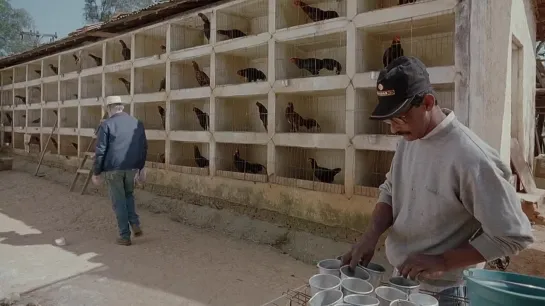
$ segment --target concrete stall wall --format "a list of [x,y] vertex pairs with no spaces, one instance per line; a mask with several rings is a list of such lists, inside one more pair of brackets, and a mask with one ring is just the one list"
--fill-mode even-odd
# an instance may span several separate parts
[[[169,195],[188,193],[226,200],[253,208],[265,209],[323,224],[361,230],[365,226],[399,139],[383,123],[367,120],[377,100],[374,90],[383,52],[399,34],[406,55],[418,56],[427,65],[440,105],[454,110],[459,118],[499,149],[511,128],[500,124],[510,112],[505,98],[509,72],[508,62],[511,31],[527,54],[532,50],[532,14],[522,1],[514,1],[511,7],[501,0],[487,8],[478,1],[424,0],[401,6],[394,0],[366,1],[309,0],[307,4],[337,12],[339,17],[315,23],[289,0],[237,0],[190,13],[122,35],[0,71],[0,90],[3,130],[18,154],[25,154],[25,134],[32,134],[32,142],[44,145],[52,130],[54,137],[46,149],[46,161],[72,170],[89,147],[96,126],[104,114],[102,107],[105,96],[120,94],[128,112],[144,122],[149,143],[147,187]],[[533,115],[530,98],[533,85],[532,63],[525,58],[521,95],[526,102],[516,116],[521,129],[515,131],[529,139],[534,127],[525,120]],[[293,64],[293,58],[334,58],[341,67],[324,68],[316,75]],[[313,158],[319,166],[337,170],[337,174],[325,183],[310,165]],[[249,82],[236,71],[253,67],[264,73],[256,82]],[[231,39],[220,30],[238,29],[245,33],[244,37]],[[210,38],[203,34],[203,21],[198,12],[210,20]],[[302,117],[301,126],[289,124],[294,111]],[[238,149],[240,158],[261,166],[233,162]],[[196,76],[197,69],[206,75],[208,80]],[[524,152],[531,152],[533,143],[527,143]],[[483,76],[486,69],[495,72],[489,77]],[[20,97],[31,96],[35,97],[24,103]],[[207,164],[200,168],[197,162],[205,160]],[[14,123],[7,124],[7,114]]]

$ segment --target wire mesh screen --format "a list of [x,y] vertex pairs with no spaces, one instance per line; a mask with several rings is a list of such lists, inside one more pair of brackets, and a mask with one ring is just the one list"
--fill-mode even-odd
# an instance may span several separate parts
[[267,145],[261,145],[239,144],[227,143],[216,143],[216,175],[243,180],[266,182],[267,180]]
[[169,170],[172,170],[191,174],[208,175],[209,159],[209,143],[200,143],[184,142],[172,141],[170,145],[170,155]]
[[215,131],[221,131],[250,132],[266,132],[267,117],[268,113],[267,108],[267,96],[252,96],[254,97],[234,98],[228,98],[216,99],[216,125]]
[[60,116],[61,118],[60,123],[60,127],[71,128],[78,128],[78,107],[62,107],[64,108],[60,108]]
[[410,5],[421,3],[435,1],[433,0],[362,0],[358,2],[358,13],[368,12],[375,10],[388,8],[392,7]]
[[61,135],[60,138],[60,155],[62,155],[69,158],[72,157],[77,157],[78,155],[78,138],[77,136],[67,135]]
[[149,166],[157,168],[159,166],[156,164],[162,164],[164,165],[166,161],[165,154],[165,141],[163,140],[149,140],[148,138],[148,144],[147,163]]
[[130,70],[124,70],[114,73],[109,73],[105,75],[105,84],[104,84],[106,96],[115,95],[129,95],[131,92],[132,83]]
[[28,148],[28,152],[32,154],[33,153],[37,153],[41,152],[41,135],[37,133],[32,133],[34,134],[29,134],[29,138],[27,144]]
[[453,39],[455,22],[453,13],[448,12],[444,12],[436,16],[416,19],[408,19],[404,21],[388,23],[378,26],[369,27],[364,30],[359,30],[361,45],[359,45],[357,53],[362,55],[357,57],[359,60],[357,71],[360,72],[377,71],[385,67],[396,58],[403,55],[417,57],[428,67],[443,66],[454,65],[454,48]]
[[46,77],[55,76],[59,75],[59,69],[58,58],[59,57],[55,56],[44,60],[43,65],[42,76]]
[[14,127],[25,127],[26,125],[26,111],[22,110],[15,110],[13,113],[13,123]]
[[196,100],[185,100],[171,101],[170,108],[170,130],[202,131],[209,129],[209,99],[200,99]]
[[61,91],[60,93],[61,95],[60,99],[61,101],[70,100],[76,100],[79,98],[78,93],[78,82],[77,78],[72,80],[64,81],[60,83],[61,89],[60,87]]
[[125,61],[131,59],[133,55],[131,48],[131,43],[132,39],[130,35],[126,35],[120,37],[117,39],[106,42],[106,65],[112,64]]
[[26,67],[24,66],[14,67],[14,75],[13,79],[14,83],[25,82],[26,80]]
[[199,13],[198,16],[188,18],[178,22],[173,23],[171,26],[171,52],[175,51],[199,46],[209,44],[211,32],[211,13]]
[[42,86],[43,94],[43,100],[46,102],[56,102],[59,100],[58,97],[58,82],[52,82],[48,83],[44,83]]
[[254,0],[234,5],[218,10],[216,14],[217,42],[229,40],[268,32],[268,0]]
[[344,193],[344,172],[343,172],[345,156],[344,150],[318,149],[276,146],[275,171],[275,182],[282,185],[335,193]]
[[210,56],[204,56],[202,57],[194,58],[190,60],[173,62],[171,64],[171,77],[170,81],[171,90],[202,87],[206,87],[210,86],[210,77],[211,73],[210,68]]
[[150,130],[165,130],[166,120],[166,102],[146,102],[142,103],[134,103],[134,113],[135,117],[142,121],[145,129]]
[[382,121],[378,120],[370,120],[369,117],[374,109],[378,103],[378,98],[377,98],[375,89],[358,89],[356,92],[356,97],[354,114],[355,118],[355,134],[391,134],[390,128],[387,124]]
[[14,146],[12,146],[16,149],[23,150],[25,149],[24,138],[24,134],[22,133],[13,133],[14,135],[14,143],[13,141]]
[[[81,95],[80,99],[95,98],[102,96],[102,77],[99,75],[94,75],[81,78]],[[106,81],[116,81],[111,78],[107,78]],[[112,83],[107,83],[110,84]]]
[[33,87],[28,87],[28,94],[29,98],[27,102],[30,104],[41,103],[41,86],[31,86]]
[[13,105],[13,92],[10,90],[3,90],[5,91],[1,91],[1,105]]
[[216,54],[216,85],[225,85],[267,81],[268,71],[268,44],[264,44],[259,46],[244,48],[228,52]]
[[3,87],[5,85],[13,84],[13,70],[7,70],[9,71],[4,71],[1,73],[2,79],[2,83]]
[[81,65],[81,60],[79,52],[73,52],[67,54],[61,55],[61,63],[59,67],[59,74],[65,74],[78,71],[80,69]]
[[135,59],[156,56],[166,53],[166,47],[167,25],[161,25],[135,34]]
[[164,64],[162,65],[148,66],[144,68],[135,68],[134,92],[135,94],[150,93],[158,92],[166,90],[166,68]]
[[44,108],[42,111],[42,117],[43,115],[42,123],[42,127],[48,127],[52,128],[58,120],[59,116],[58,117],[59,112],[57,108]]
[[27,111],[28,121],[27,123],[29,127],[40,127],[41,125],[41,110],[37,109],[31,109]]
[[297,94],[277,94],[276,105],[277,132],[286,133],[290,132],[303,133],[344,133],[346,129],[346,97],[344,89],[337,91],[317,92]]
[[346,17],[347,1],[345,0],[330,1],[318,0],[308,0],[304,1],[292,0],[276,0],[276,7],[277,12],[276,17],[276,28],[279,29],[287,28],[305,24],[329,20],[341,17]]
[[15,105],[27,104],[27,96],[26,91],[23,87],[23,89],[15,89],[14,92],[15,99],[14,102]]
[[34,62],[36,63],[31,63],[28,65],[28,69],[27,76],[28,80],[33,80],[41,78],[42,71],[41,70],[41,62]]
[[355,175],[356,173],[356,185],[367,187],[378,187],[385,181],[385,175],[390,169],[391,163],[395,152],[370,150],[356,150]]
[[345,74],[346,68],[346,32],[337,33],[287,41],[276,43],[276,79],[287,79]]
[[103,66],[105,63],[103,56],[102,45],[97,45],[99,46],[95,46],[82,50],[80,57],[81,65],[82,69],[86,69]]

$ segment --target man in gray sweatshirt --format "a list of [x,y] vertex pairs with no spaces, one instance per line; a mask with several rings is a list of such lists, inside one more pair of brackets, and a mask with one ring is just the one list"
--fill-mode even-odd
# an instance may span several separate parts
[[[343,263],[355,267],[360,260],[365,265],[372,259],[379,237],[390,228],[386,241],[386,255],[395,272],[412,279],[419,279],[423,287],[440,292],[465,296],[462,274],[464,269],[505,256],[513,255],[529,246],[534,240],[529,221],[522,211],[520,201],[515,189],[508,181],[511,175],[510,168],[502,162],[497,152],[457,120],[453,111],[439,108],[425,65],[418,58],[404,56],[395,60],[380,72],[377,82],[377,94],[379,102],[369,119],[381,120],[390,125],[392,133],[403,136],[398,144],[390,169],[383,184],[379,188],[380,194],[368,228],[356,244],[343,257]],[[447,301],[440,297],[440,305],[449,305]]]

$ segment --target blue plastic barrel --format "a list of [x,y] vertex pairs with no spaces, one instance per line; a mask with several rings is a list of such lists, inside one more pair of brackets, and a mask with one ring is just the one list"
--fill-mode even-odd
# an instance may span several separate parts
[[468,269],[464,271],[464,277],[466,281],[467,291],[470,306],[497,306],[506,305],[541,306],[545,305],[545,278],[524,275],[490,270],[476,269]]

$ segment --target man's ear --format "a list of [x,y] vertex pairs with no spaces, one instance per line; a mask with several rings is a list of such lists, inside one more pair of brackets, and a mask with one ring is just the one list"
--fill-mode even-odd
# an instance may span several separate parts
[[435,105],[435,98],[433,95],[429,94],[428,94],[424,96],[424,99],[423,104],[425,108],[427,111],[431,111]]

